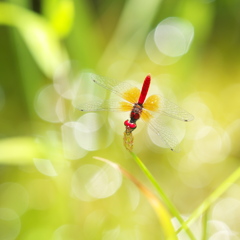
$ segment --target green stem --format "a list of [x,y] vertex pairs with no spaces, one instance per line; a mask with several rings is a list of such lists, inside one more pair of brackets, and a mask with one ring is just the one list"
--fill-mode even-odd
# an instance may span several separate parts
[[202,227],[203,225],[202,230],[203,228],[202,233],[202,240],[207,240],[208,238],[208,219],[209,215],[207,210],[203,215],[202,222]]
[[188,220],[184,222],[180,228],[178,229],[178,233],[179,232],[184,229],[188,229],[188,226],[204,213],[213,203],[214,202],[219,199],[220,196],[236,181],[240,178],[240,167],[226,179],[210,196],[196,209],[188,219]]
[[[136,154],[130,151],[131,154],[138,165],[142,170],[152,184],[155,188],[166,205],[170,211],[172,215],[176,217],[178,221],[182,224],[184,224],[184,221],[180,215],[180,214],[176,208],[168,198],[167,196],[159,185],[155,178],[153,176],[147,168],[143,163],[137,156]],[[189,228],[186,228],[184,229],[190,238],[190,239],[195,240],[195,238]]]

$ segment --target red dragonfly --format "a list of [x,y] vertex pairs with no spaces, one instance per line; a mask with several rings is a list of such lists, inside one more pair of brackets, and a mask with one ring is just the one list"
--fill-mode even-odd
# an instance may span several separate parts
[[102,87],[108,90],[121,97],[121,101],[106,100],[103,102],[89,102],[85,104],[78,105],[78,109],[82,111],[126,111],[130,112],[130,118],[124,122],[126,128],[124,134],[124,145],[128,150],[132,150],[133,142],[132,131],[136,129],[137,125],[136,123],[140,118],[149,123],[149,127],[161,138],[168,148],[174,151],[179,142],[169,129],[162,123],[161,119],[161,115],[163,114],[176,119],[187,122],[193,120],[194,118],[191,114],[181,108],[160,95],[151,95],[146,99],[148,91],[150,86],[151,80],[151,76],[147,75],[143,83],[141,91],[137,88],[126,82],[118,82],[114,80],[103,77],[95,74],[91,74],[91,80]]

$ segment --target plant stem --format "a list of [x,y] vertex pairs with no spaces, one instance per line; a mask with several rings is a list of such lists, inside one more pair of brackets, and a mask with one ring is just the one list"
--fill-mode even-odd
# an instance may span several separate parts
[[197,208],[188,219],[188,220],[184,222],[180,228],[178,229],[178,233],[179,232],[184,229],[188,229],[188,226],[204,213],[213,203],[214,202],[219,199],[220,196],[236,181],[240,178],[240,166],[236,171],[231,174],[218,188]]
[[[130,151],[131,154],[138,165],[141,169],[152,184],[159,194],[165,204],[168,208],[172,215],[176,217],[179,222],[179,223],[184,224],[184,221],[180,215],[180,214],[176,208],[173,204],[168,198],[167,196],[159,185],[155,178],[153,176],[147,168],[140,159],[141,158],[138,158],[136,154]],[[195,238],[189,228],[184,228],[184,229],[190,238],[190,239],[195,240]]]

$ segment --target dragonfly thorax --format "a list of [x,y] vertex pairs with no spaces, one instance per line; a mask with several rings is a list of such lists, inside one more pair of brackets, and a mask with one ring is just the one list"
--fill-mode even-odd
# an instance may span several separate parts
[[142,105],[141,105],[137,103],[135,103],[130,114],[130,122],[134,123],[140,118],[142,111]]
[[130,120],[126,120],[124,123],[124,125],[126,126],[126,130],[129,134],[131,132],[137,127],[136,122],[140,117],[142,112],[142,105],[138,103],[135,103],[133,106],[132,110],[130,114]]

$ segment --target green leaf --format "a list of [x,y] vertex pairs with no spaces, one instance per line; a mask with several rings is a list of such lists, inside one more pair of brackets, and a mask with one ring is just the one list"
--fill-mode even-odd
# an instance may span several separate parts
[[47,15],[50,20],[50,23],[53,28],[58,35],[58,36],[62,38],[68,35],[72,28],[74,15],[74,4],[72,0],[59,0],[57,1],[43,1],[43,7]]
[[10,138],[0,139],[0,162],[4,164],[27,164],[32,163],[33,158],[40,158],[43,156],[44,150],[44,146],[36,141],[36,139],[31,137],[14,137]]
[[[180,224],[184,224],[184,220],[182,218],[180,214],[176,208],[173,204],[169,199],[154,177],[143,163],[137,156],[137,155],[130,151],[130,152],[133,157],[135,161],[152,184],[157,191],[159,195],[162,199],[164,203],[168,208],[172,215],[176,217]],[[184,228],[190,239],[195,239],[194,235],[192,233],[188,227],[187,227],[185,228]]]
[[18,6],[10,4],[4,3],[0,3],[0,24],[6,24],[13,27],[16,27],[26,44],[33,57],[41,70],[51,79],[55,70],[61,63],[67,59],[67,54],[60,44],[60,41],[55,31],[45,19],[39,15]]

